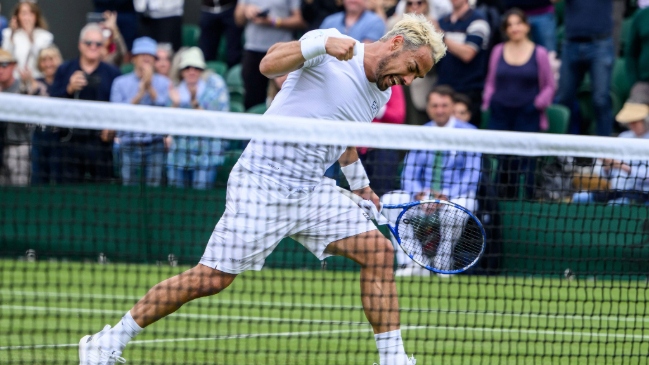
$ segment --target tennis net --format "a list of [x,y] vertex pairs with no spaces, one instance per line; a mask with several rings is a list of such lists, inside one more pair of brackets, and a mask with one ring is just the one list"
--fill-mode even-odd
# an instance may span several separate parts
[[[287,153],[305,145],[307,152],[356,146],[375,190],[386,203],[404,203],[426,197],[448,199],[468,208],[482,222],[486,236],[485,252],[477,264],[462,274],[441,277],[417,266],[397,247],[394,262],[405,350],[421,363],[643,363],[649,350],[646,298],[649,262],[648,145],[640,139],[582,137],[543,133],[510,133],[470,129],[352,123],[49,99],[0,94],[0,116],[13,124],[5,124],[0,193],[0,360],[8,364],[75,363],[79,338],[115,324],[151,287],[202,262],[231,270],[264,267],[261,271],[246,271],[220,294],[191,301],[173,314],[147,328],[131,342],[122,355],[134,364],[370,364],[378,361],[377,348],[361,301],[360,264],[321,252],[319,244],[349,236],[354,214],[337,200],[334,185],[350,188],[345,176],[335,165],[327,170],[329,189],[306,183],[300,187],[286,166],[302,170],[304,179],[318,179],[316,155]],[[214,227],[227,211],[242,213],[232,224],[251,228],[231,238]],[[214,260],[228,248],[215,244],[220,238],[241,249],[226,262]],[[236,164],[247,145],[249,150],[281,154],[271,161],[246,151],[247,164]],[[301,202],[287,208],[278,200],[265,200],[277,196]],[[30,135],[23,144],[9,138],[21,135]],[[169,299],[183,287],[162,294]],[[221,252],[204,252],[211,243]],[[386,226],[379,227],[384,235],[391,236]],[[230,204],[226,210],[226,187]]]

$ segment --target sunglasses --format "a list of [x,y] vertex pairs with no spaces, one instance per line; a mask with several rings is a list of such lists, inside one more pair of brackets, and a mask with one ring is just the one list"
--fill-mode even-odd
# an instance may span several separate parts
[[99,47],[101,47],[105,44],[102,42],[84,41],[83,40],[83,44],[87,46],[88,47],[94,46]]
[[196,67],[192,66],[188,66],[182,69],[183,71],[185,70],[189,70],[192,69],[190,70],[202,71],[200,72],[204,71],[203,69]]
[[423,1],[410,1],[406,2],[407,7],[408,6],[412,6],[416,4],[416,5],[420,6],[425,2]]
[[0,68],[5,68],[10,67],[10,66],[15,64],[15,62],[0,62]]

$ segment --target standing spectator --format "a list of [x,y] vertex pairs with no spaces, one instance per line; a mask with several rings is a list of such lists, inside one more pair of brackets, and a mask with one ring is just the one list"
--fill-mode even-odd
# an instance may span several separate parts
[[469,97],[463,94],[456,93],[453,98],[454,105],[453,108],[453,113],[454,117],[461,121],[468,122],[471,120],[471,101]]
[[[78,47],[80,54],[79,58],[65,62],[58,69],[55,75],[53,83],[50,88],[50,96],[64,98],[97,101],[109,101],[111,87],[115,78],[120,75],[120,71],[116,68],[101,61],[104,39],[101,26],[96,23],[89,23],[81,30]],[[112,132],[107,130],[99,131],[75,128],[64,138],[62,173],[64,182],[73,183],[79,183],[85,180],[86,175],[90,176],[91,181],[99,182],[112,178]]]
[[200,23],[201,33],[199,45],[207,61],[215,60],[218,55],[219,46],[223,35],[225,36],[227,50],[226,55],[226,62],[229,68],[240,63],[243,51],[242,42],[242,37],[243,29],[235,23],[234,12],[237,4],[237,0],[202,0],[201,14]]
[[381,18],[384,22],[395,13],[398,0],[366,0],[367,9],[373,12]]
[[551,54],[556,56],[556,21],[554,13],[554,9],[553,0],[505,0],[506,8],[510,9],[517,8],[522,10],[526,15],[531,28],[531,39],[537,44],[541,45]]
[[103,27],[104,43],[103,52],[102,61],[116,67],[120,67],[126,60],[130,59],[127,46],[117,24],[118,16],[116,12],[107,11],[103,13],[105,21],[99,24]]
[[439,21],[439,26],[445,33],[445,42],[448,48],[448,54],[437,64],[438,85],[450,85],[455,91],[468,95],[472,102],[472,117],[471,124],[479,126],[481,122],[481,114],[479,108],[482,101],[482,95],[486,73],[487,49],[490,37],[490,27],[482,14],[471,9],[467,0],[452,0],[453,12]]
[[[2,44],[3,34],[3,30],[8,27],[8,22],[6,18],[0,14],[0,45]],[[0,3],[0,13],[2,8],[2,7]]]
[[[5,186],[25,186],[29,184],[30,178],[30,159],[29,155],[31,139],[31,128],[26,124],[20,123],[0,122],[0,145],[1,149],[0,170],[0,185]],[[12,54],[5,50],[0,50],[0,92],[11,93],[20,93],[20,81],[14,77],[14,70],[17,66],[17,60]]]
[[[134,68],[134,72],[118,77],[115,81],[111,91],[110,102],[127,103],[139,105],[166,106],[170,104],[169,91],[171,83],[167,77],[155,73],[154,66],[157,48],[157,44],[153,39],[146,37],[135,39],[132,51]],[[148,133],[117,131],[117,139],[120,146],[122,163],[121,172],[124,185],[135,185],[139,182],[136,177],[138,170],[142,170],[141,175],[147,185],[152,186],[159,186],[162,178],[162,169],[164,162],[164,149],[163,136]]]
[[[396,188],[396,179],[398,175],[399,153],[397,150],[390,149],[358,148],[359,157],[362,161],[375,192],[380,196]],[[404,124],[406,115],[406,103],[402,85],[396,85],[391,87],[392,94],[386,105],[381,108],[372,123],[381,123]]]
[[[62,164],[63,148],[61,140],[65,135],[65,130],[57,127],[43,126],[36,126],[32,136],[32,148],[31,152],[32,170],[32,184],[36,185],[62,182]],[[29,88],[33,90],[41,89],[46,91],[53,84],[58,67],[62,64],[63,60],[59,50],[53,45],[46,48],[42,49],[38,56],[38,69],[43,74],[43,78],[34,80],[35,85]]]
[[[428,15],[431,19],[438,20],[452,13],[453,8],[450,0],[400,0],[396,6],[395,13],[391,18],[396,17],[400,17],[405,13],[422,13],[418,9],[424,7],[427,9],[423,13]],[[391,29],[394,23],[388,25],[388,29]]]
[[[409,152],[405,159],[401,182],[402,190],[409,194],[409,200],[439,199],[448,200],[460,205],[473,212],[477,209],[477,202],[476,198],[481,168],[481,154],[457,151],[414,150]],[[446,128],[475,129],[475,126],[457,119],[453,115],[453,100],[454,92],[449,86],[438,86],[429,94],[427,111],[431,121],[423,127]],[[397,250],[397,261],[401,268],[394,273],[398,276],[429,274],[427,270],[421,268]],[[452,236],[453,230],[461,227],[453,227],[449,225],[441,234],[445,237],[447,232]]]
[[[559,88],[557,98],[558,102],[572,109],[577,100],[577,92],[587,71],[591,77],[592,98],[595,114],[596,134],[600,136],[610,136],[613,124],[612,105],[610,95],[612,70],[615,56],[612,34],[613,30],[613,22],[612,15],[613,9],[612,0],[565,0],[565,37],[561,52],[562,62],[560,72]],[[571,118],[571,132],[576,133],[586,131],[579,131],[579,121],[575,118]]]
[[17,66],[14,72],[14,78],[32,77],[37,78],[42,77],[37,68],[36,59],[40,50],[52,44],[54,36],[48,30],[48,25],[40,10],[39,6],[34,2],[21,1],[15,7],[12,13],[10,27],[3,30],[2,43],[2,48],[12,53],[18,62]]
[[300,11],[300,0],[239,0],[235,12],[235,20],[239,26],[245,26],[245,41],[242,63],[242,72],[245,90],[244,107],[248,109],[259,104],[265,103],[267,95],[268,79],[259,70],[259,66],[266,53],[275,43],[291,41],[293,37],[293,30],[305,28],[305,24]]
[[[217,138],[179,136],[169,137],[169,152],[167,156],[167,167],[169,184],[178,187],[184,187],[191,186],[196,189],[206,189],[213,186],[217,175],[217,167],[224,162],[225,141]],[[174,91],[169,93],[173,107],[189,108],[200,110],[229,111],[229,93],[226,84],[222,77],[209,71],[205,71],[206,65],[202,53],[199,48],[193,47],[181,53],[180,70],[180,83]]]
[[344,11],[343,0],[303,0],[301,8],[302,14],[304,19],[308,25],[308,30],[318,29],[326,17],[337,12]]
[[171,79],[173,79],[171,72],[172,64],[172,60],[174,56],[174,52],[171,44],[167,43],[159,43],[157,47],[156,54],[156,58],[154,66],[155,73],[162,75]]
[[625,53],[628,78],[632,85],[639,83],[643,83],[649,86],[649,8],[643,8],[636,13],[633,18],[626,43],[626,48]]
[[134,0],[135,9],[140,15],[140,19],[138,35],[152,38],[158,42],[165,43],[172,43],[174,51],[178,51],[182,45],[182,18],[184,10],[184,0]]
[[135,10],[133,0],[93,0],[96,12],[104,13],[105,11],[117,12],[117,25],[125,43],[127,52],[132,48],[133,42],[137,35],[138,27],[138,15]]
[[343,34],[365,43],[375,42],[385,34],[386,30],[385,21],[373,12],[368,9],[365,0],[343,0],[344,7],[344,11],[333,14],[324,19],[320,27],[322,29],[335,28]]
[[[548,121],[544,111],[552,102],[555,90],[555,83],[547,53],[543,47],[535,44],[528,38],[530,27],[524,12],[518,9],[511,9],[503,17],[502,30],[509,40],[495,46],[491,55],[482,108],[490,111],[489,129],[509,131],[530,132],[537,132],[548,129]],[[499,158],[499,185],[503,190],[503,196],[513,198],[518,196],[519,174],[525,175],[526,197],[531,198],[533,193],[535,165],[533,158],[511,158]]]

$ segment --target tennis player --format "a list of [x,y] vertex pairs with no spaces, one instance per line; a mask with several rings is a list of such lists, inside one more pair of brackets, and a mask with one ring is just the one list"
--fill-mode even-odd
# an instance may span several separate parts
[[[397,294],[393,272],[394,250],[390,241],[384,238],[353,201],[338,191],[333,180],[323,177],[325,170],[338,159],[353,193],[379,204],[379,199],[369,186],[369,180],[354,148],[308,144],[282,143],[252,140],[229,175],[225,211],[210,238],[203,256],[198,265],[188,271],[157,284],[112,328],[108,324],[101,332],[80,339],[79,352],[81,365],[125,362],[121,355],[128,342],[147,326],[172,313],[191,300],[216,294],[228,287],[239,274],[247,270],[261,270],[266,258],[283,238],[291,237],[303,245],[321,260],[333,255],[345,256],[361,265],[361,295],[365,314],[374,330],[381,365],[410,365],[416,363],[416,359],[407,357],[401,338]],[[424,77],[447,50],[440,34],[423,16],[407,16],[377,42],[364,45],[332,29],[310,31],[299,41],[275,44],[260,63],[260,71],[269,78],[290,74],[266,114],[270,115],[307,117],[332,120],[370,122],[390,97],[390,85],[408,85],[417,77]]]

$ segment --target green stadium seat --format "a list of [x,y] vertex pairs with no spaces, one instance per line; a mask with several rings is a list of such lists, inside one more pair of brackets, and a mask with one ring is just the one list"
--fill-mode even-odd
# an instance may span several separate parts
[[207,69],[212,71],[221,76],[225,78],[227,71],[227,66],[228,65],[223,62],[219,61],[208,61],[207,63],[206,61],[207,67]]
[[482,111],[480,129],[488,129],[489,122],[490,116],[490,111],[488,110],[484,110],[486,111]]
[[570,110],[566,107],[562,105],[552,105],[547,108],[546,113],[548,118],[549,126],[547,133],[560,134],[566,134],[568,131],[570,119]]
[[612,89],[618,98],[622,102],[626,101],[629,95],[632,86],[630,81],[628,78],[626,70],[626,60],[623,58],[618,58],[615,62],[613,70],[612,81]]
[[194,24],[184,24],[182,28],[182,45],[185,47],[191,47],[198,46],[201,31],[199,26]]
[[246,113],[257,114],[263,114],[266,112],[267,108],[266,104],[265,103],[261,103],[250,108],[246,111]]
[[245,112],[245,108],[243,103],[230,100],[230,112],[234,112],[243,113]]
[[242,77],[242,68],[241,64],[237,64],[229,69],[226,75],[225,80],[230,92],[239,92],[242,96],[245,92],[244,85]]
[[134,65],[131,63],[126,63],[128,64],[123,64],[120,68],[120,70],[122,74],[126,74],[132,72],[134,69]]
[[237,91],[231,91],[229,94],[230,98],[230,102],[234,102],[243,104],[244,102],[244,96],[241,92]]
[[564,24],[565,14],[565,0],[561,0],[554,4],[556,21],[557,26],[563,25]]
[[625,55],[625,50],[626,44],[628,39],[631,26],[633,19],[632,15],[631,17],[626,18],[622,23],[619,41],[620,49],[623,55]]

